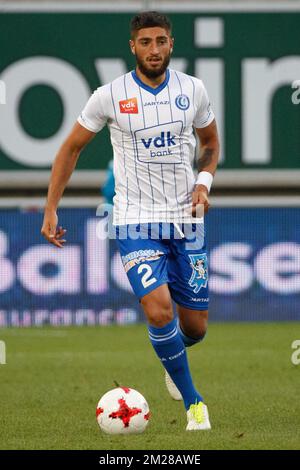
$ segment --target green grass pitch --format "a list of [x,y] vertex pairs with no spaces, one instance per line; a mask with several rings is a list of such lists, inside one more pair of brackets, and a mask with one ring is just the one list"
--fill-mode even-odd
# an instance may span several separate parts
[[[300,449],[300,443],[300,366],[291,364],[292,342],[300,337],[299,325],[295,323],[229,324],[210,324],[208,335],[204,342],[188,351],[193,377],[208,406],[212,425],[212,431],[185,432],[186,414],[182,403],[171,401],[165,388],[163,370],[149,342],[145,325],[118,327],[78,327],[22,329],[0,329],[0,337],[6,344],[6,365],[0,365],[0,449],[96,449],[100,450],[127,449],[175,450],[190,449]],[[133,436],[107,436],[100,431],[95,418],[95,410],[99,397],[114,386],[114,379],[121,385],[135,388],[145,396],[150,406],[151,420],[144,434]]]

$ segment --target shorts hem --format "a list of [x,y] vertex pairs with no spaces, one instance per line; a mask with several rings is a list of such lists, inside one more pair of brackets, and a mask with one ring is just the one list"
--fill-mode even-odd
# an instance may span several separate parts
[[187,303],[181,302],[180,303],[178,302],[173,298],[172,298],[176,304],[182,307],[184,307],[193,310],[208,310],[209,304],[205,305],[207,306],[202,305],[200,306],[196,306],[195,304],[191,305]]

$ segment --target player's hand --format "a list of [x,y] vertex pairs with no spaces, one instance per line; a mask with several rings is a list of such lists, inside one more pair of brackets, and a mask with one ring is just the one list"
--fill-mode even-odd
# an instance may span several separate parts
[[209,209],[210,205],[208,197],[208,191],[205,185],[195,185],[194,192],[193,190],[192,197],[192,215],[195,217],[202,217],[204,213],[207,213]]
[[62,248],[66,240],[62,238],[67,231],[61,227],[57,228],[58,218],[55,210],[48,210],[46,207],[45,211],[43,225],[41,230],[41,234],[51,243],[57,247]]

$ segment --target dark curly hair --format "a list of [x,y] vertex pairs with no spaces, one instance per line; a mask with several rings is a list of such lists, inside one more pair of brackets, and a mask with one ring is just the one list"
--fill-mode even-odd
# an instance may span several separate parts
[[165,15],[161,13],[154,11],[147,11],[136,14],[131,20],[130,27],[130,32],[132,40],[135,36],[137,31],[144,28],[155,27],[160,27],[166,29],[170,34],[172,30],[172,25],[170,19]]

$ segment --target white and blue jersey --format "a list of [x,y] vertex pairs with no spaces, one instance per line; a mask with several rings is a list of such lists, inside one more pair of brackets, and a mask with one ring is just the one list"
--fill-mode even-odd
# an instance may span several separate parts
[[113,221],[115,225],[121,225],[150,222],[198,222],[191,216],[192,196],[195,179],[192,167],[196,143],[192,127],[201,128],[208,126],[214,118],[206,90],[201,80],[178,71],[168,69],[163,83],[158,88],[153,88],[141,82],[134,70],[99,88],[93,93],[78,119],[79,123],[92,132],[99,132],[106,124],[109,128],[114,154],[114,173],[115,179],[114,216]]
[[[183,73],[168,69],[163,83],[158,88],[153,88],[141,82],[134,71],[128,73],[118,78],[111,83],[98,88],[93,94],[78,119],[79,123],[92,132],[98,132],[107,124],[109,128],[114,152],[114,167],[115,187],[113,223],[117,226],[119,247],[124,267],[135,294],[140,299],[158,286],[167,283],[173,300],[180,305],[197,310],[206,310],[208,306],[208,275],[203,220],[192,217],[192,196],[195,180],[192,166],[196,144],[193,129],[206,127],[213,121],[214,117],[205,88],[201,80]],[[187,232],[192,227],[197,227],[191,238],[196,241],[189,244]],[[127,231],[137,227],[141,235],[130,237]],[[157,233],[153,235],[153,223],[158,223]],[[170,230],[169,237],[162,236],[165,229]],[[119,236],[119,230],[125,232],[125,236]]]

